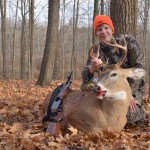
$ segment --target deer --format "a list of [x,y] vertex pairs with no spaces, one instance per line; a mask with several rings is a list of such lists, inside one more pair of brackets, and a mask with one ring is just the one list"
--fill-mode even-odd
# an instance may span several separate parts
[[[100,72],[94,77],[93,82],[95,86],[95,92],[91,91],[73,91],[68,94],[63,100],[62,107],[63,107],[62,114],[65,121],[66,122],[78,130],[87,134],[92,132],[97,133],[101,132],[103,130],[111,129],[114,131],[119,131],[123,130],[127,122],[126,116],[129,108],[130,100],[132,96],[132,92],[129,84],[127,80],[128,77],[138,80],[145,76],[145,70],[142,68],[120,68],[121,65],[124,61],[126,57],[127,53],[127,45],[125,40],[123,37],[124,43],[124,47],[116,42],[112,44],[105,41],[105,43],[113,47],[121,49],[123,52],[123,57],[119,60],[117,64],[108,65],[108,62],[104,63]],[[93,51],[93,47],[90,49],[89,54],[91,58],[99,57],[100,43],[96,55]],[[46,106],[49,99],[50,95],[44,101],[43,113],[47,110]]]

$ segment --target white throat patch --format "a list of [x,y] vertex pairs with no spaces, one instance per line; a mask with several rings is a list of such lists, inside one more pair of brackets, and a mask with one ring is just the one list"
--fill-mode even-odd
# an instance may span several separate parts
[[124,100],[128,97],[127,96],[125,91],[119,91],[114,93],[110,92],[107,92],[105,96],[105,97],[109,97],[108,98],[110,97],[112,100]]

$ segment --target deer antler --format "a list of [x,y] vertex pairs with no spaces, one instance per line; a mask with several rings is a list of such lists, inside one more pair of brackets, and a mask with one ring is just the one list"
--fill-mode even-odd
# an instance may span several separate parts
[[123,41],[125,45],[123,46],[117,43],[115,39],[115,43],[113,44],[110,43],[106,41],[103,41],[105,44],[115,47],[119,48],[123,50],[123,54],[121,58],[117,63],[117,65],[121,66],[125,59],[127,55],[127,44],[125,38],[124,39],[123,35],[121,35],[123,39]]
[[[100,45],[99,43],[98,50],[95,52],[93,52],[93,50],[94,46],[91,47],[89,51],[89,55],[91,59],[98,58],[100,54]],[[107,61],[104,63],[102,65],[103,68],[107,66],[108,62],[108,58]]]
[[98,58],[100,53],[99,54],[100,49],[100,45],[99,43],[98,50],[95,52],[93,52],[94,45],[90,48],[89,53],[89,55],[91,59]]

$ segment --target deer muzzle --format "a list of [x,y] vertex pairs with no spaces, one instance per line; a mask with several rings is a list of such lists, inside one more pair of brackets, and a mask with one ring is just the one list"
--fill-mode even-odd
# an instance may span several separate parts
[[96,94],[97,98],[102,99],[104,98],[107,91],[105,90],[101,90],[103,89],[99,86],[97,86],[96,90]]

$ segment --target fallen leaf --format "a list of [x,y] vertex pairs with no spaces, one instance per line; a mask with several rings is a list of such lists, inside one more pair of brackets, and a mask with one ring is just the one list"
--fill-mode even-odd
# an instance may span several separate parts
[[72,132],[71,135],[75,135],[79,132],[78,131],[77,129],[72,127],[71,125],[68,129]]
[[14,123],[12,127],[7,131],[10,133],[14,133],[18,131],[18,132],[23,129],[23,127],[21,123]]

